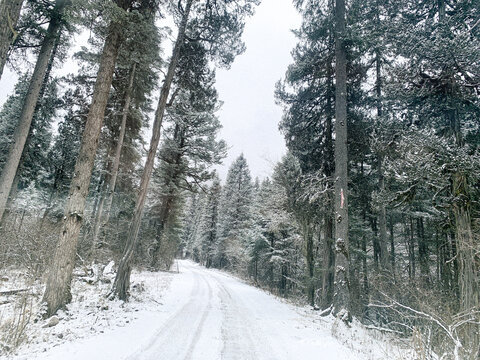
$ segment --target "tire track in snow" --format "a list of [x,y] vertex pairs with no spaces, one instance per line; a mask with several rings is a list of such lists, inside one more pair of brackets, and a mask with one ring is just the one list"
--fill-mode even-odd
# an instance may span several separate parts
[[[211,291],[205,291],[210,286],[202,286],[201,282],[207,283],[199,273],[191,271],[195,282],[189,295],[189,300],[178,310],[164,321],[162,326],[157,330],[148,343],[133,354],[127,357],[126,360],[137,360],[158,359],[161,353],[163,359],[167,360],[183,359],[183,354],[190,344],[186,332],[200,315],[201,316],[199,324],[201,328],[203,318],[206,318],[207,309],[210,298],[202,312],[198,312],[198,303],[203,304],[205,295],[211,296]],[[190,342],[195,342],[194,337]],[[173,339],[177,340],[174,345]]]
[[184,360],[188,360],[192,359],[193,352],[201,336],[204,326],[205,322],[207,318],[210,313],[212,306],[212,289],[210,284],[203,275],[200,275],[207,285],[208,289],[208,303],[206,307],[203,312],[202,316],[193,336],[192,341],[188,349]]
[[205,323],[212,308],[213,291],[210,283],[204,274],[193,267],[186,266],[185,269],[193,275],[194,283],[189,295],[189,300],[178,310],[164,322],[162,327],[155,333],[148,344],[134,354],[127,358],[127,360],[165,359],[166,360],[188,360],[195,359],[195,352],[197,344],[202,335]]
[[215,281],[219,288],[219,292],[224,318],[222,326],[222,334],[223,346],[221,356],[221,360],[257,360],[261,359],[276,360],[283,358],[277,355],[268,343],[267,338],[249,318],[249,309],[245,307],[237,297],[232,295],[225,284],[217,277],[210,272],[210,277]]

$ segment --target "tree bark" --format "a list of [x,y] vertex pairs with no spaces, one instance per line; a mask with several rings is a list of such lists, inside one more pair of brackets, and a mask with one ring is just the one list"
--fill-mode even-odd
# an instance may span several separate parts
[[346,61],[346,52],[344,39],[346,26],[345,21],[345,0],[336,0],[335,5],[335,47],[336,69],[336,91],[335,112],[336,116],[335,129],[335,218],[336,225],[335,232],[335,282],[334,305],[333,313],[338,316],[347,321],[351,321],[350,306],[350,299],[348,278],[349,270],[349,248],[348,229],[349,225],[348,212],[348,179],[347,122],[347,84]]
[[47,31],[40,50],[32,77],[19,120],[18,124],[14,132],[12,145],[10,148],[8,156],[0,177],[0,220],[2,219],[14,180],[27,139],[30,129],[35,109],[42,87],[52,51],[54,48],[58,35],[61,30],[63,12],[66,6],[67,0],[57,0]]
[[99,245],[98,237],[101,225],[102,219],[103,210],[105,202],[105,194],[106,186],[100,188],[98,196],[98,203],[95,209],[96,209],[95,218],[93,227],[93,231],[91,251],[91,256],[94,261],[96,257],[96,250]]
[[455,201],[453,211],[455,218],[457,253],[459,272],[458,280],[460,293],[460,305],[461,311],[468,311],[473,309],[479,305],[478,283],[477,269],[475,263],[476,245],[472,229],[469,201],[467,194],[467,178],[463,175],[458,173],[454,175],[453,184],[453,192],[455,196]]
[[410,273],[409,271],[410,278],[414,280],[416,276],[416,271],[415,250],[414,229],[413,217],[412,219],[411,215],[409,219],[410,224],[409,237],[408,249],[409,257],[409,265]]
[[152,132],[152,136],[150,146],[141,180],[140,187],[132,220],[128,233],[126,244],[118,269],[111,293],[112,296],[118,296],[121,300],[126,300],[128,296],[128,291],[130,282],[131,262],[136,244],[149,183],[153,169],[155,157],[160,139],[161,127],[166,106],[171,86],[180,55],[180,50],[184,40],[185,32],[188,19],[193,0],[188,0],[184,10],[177,37],[168,69],[161,92],[155,116]]
[[334,285],[334,276],[335,258],[335,254],[333,250],[333,235],[334,226],[332,216],[333,212],[327,211],[324,217],[325,225],[325,238],[323,262],[324,269],[323,273],[322,286],[323,299],[322,300],[322,310],[330,307],[333,301]]
[[430,282],[430,275],[429,252],[426,235],[425,234],[425,228],[423,218],[419,217],[421,218],[417,218],[417,232],[418,238],[417,238],[420,269],[423,281],[427,284]]
[[71,300],[70,286],[74,266],[79,233],[83,219],[86,199],[88,191],[101,129],[112,80],[119,47],[122,28],[120,23],[112,21],[109,27],[101,58],[93,95],[83,135],[80,149],[74,172],[69,195],[65,209],[62,228],[47,281],[43,301],[47,303],[47,316],[54,314],[59,309],[63,307]]
[[390,215],[389,220],[390,220],[389,224],[390,238],[390,255],[391,269],[393,277],[395,278],[395,264],[396,260],[395,251],[395,246],[394,227],[394,222],[393,217],[394,216]]
[[[379,253],[380,257],[380,264],[382,269],[389,271],[391,268],[389,260],[387,231],[386,212],[385,205],[381,199],[380,201],[378,217],[379,237],[378,241],[380,249]],[[378,186],[381,194],[385,193],[385,184],[383,170],[383,154],[378,154],[377,164],[378,168],[379,178]]]
[[[327,203],[324,216],[325,235],[323,263],[324,269],[323,273],[322,286],[323,299],[322,300],[322,310],[331,306],[333,302],[334,286],[334,271],[335,265],[334,240],[334,201],[333,194],[327,193]],[[324,171],[327,178],[330,179],[334,176],[334,162],[333,129],[332,122],[334,114],[333,103],[334,94],[332,61],[334,56],[327,63],[327,115],[325,125],[325,148]],[[330,32],[329,39],[330,45],[334,46],[333,36]],[[331,3],[332,12],[334,7]]]
[[[479,294],[478,266],[475,261],[478,257],[478,243],[475,242],[474,234],[472,230],[472,226],[470,204],[470,199],[468,195],[468,189],[469,185],[466,176],[460,173],[453,174],[453,193],[455,197],[453,207],[453,211],[455,219],[455,234],[457,249],[458,273],[458,283],[460,312],[475,318],[475,312],[478,311],[480,303]],[[462,329],[465,338],[465,342],[471,350],[475,351],[477,357],[480,340],[480,335],[478,331],[478,325],[475,323],[469,323]]]
[[17,35],[15,28],[20,15],[20,12],[23,4],[23,0],[2,0],[0,3],[0,79],[1,79],[3,72],[4,67],[6,63],[8,52],[10,45],[14,42]]
[[183,148],[185,140],[184,132],[178,123],[177,123],[175,127],[173,139],[178,147],[178,151],[171,160],[176,167],[170,178],[165,183],[165,187],[169,188],[168,193],[162,200],[159,213],[159,223],[157,226],[157,230],[156,239],[152,251],[151,267],[155,268],[157,265],[161,244],[163,234],[168,225],[171,213],[178,198],[177,188],[179,183],[181,173],[179,169],[182,158],[182,153],[181,149]]
[[308,299],[311,306],[315,306],[315,294],[314,271],[314,265],[315,265],[313,249],[314,248],[313,243],[313,232],[309,223],[310,222],[305,221],[303,228],[303,235],[305,240],[306,252],[307,274],[308,277],[307,292]]

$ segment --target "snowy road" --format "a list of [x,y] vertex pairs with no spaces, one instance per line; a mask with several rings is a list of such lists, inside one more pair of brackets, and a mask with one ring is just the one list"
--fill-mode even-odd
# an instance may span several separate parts
[[[145,282],[146,290],[144,294],[145,300],[154,299],[155,306],[149,307],[147,302],[138,302],[119,308],[109,315],[112,322],[118,325],[98,329],[101,331],[61,343],[47,343],[43,350],[40,343],[13,358],[17,360],[35,359],[42,360],[198,360],[334,360],[364,359],[371,358],[362,350],[362,356],[343,345],[331,335],[332,319],[327,323],[315,313],[290,305],[264,292],[220,271],[206,269],[189,261],[179,261],[179,274],[143,273],[137,276],[135,281]],[[70,315],[70,320],[65,319],[50,332],[69,334],[68,327],[80,327],[78,321],[95,326],[100,313],[82,316]],[[168,288],[164,285],[167,278],[172,280]]]
[[164,300],[165,306],[175,308],[170,317],[166,319],[145,344],[127,358],[129,360],[156,360],[161,359],[176,360],[211,359],[241,360],[348,359],[358,359],[349,350],[343,346],[324,329],[317,326],[309,319],[303,316],[292,307],[261,291],[221,272],[209,270],[187,261],[179,261],[180,275],[175,279],[169,292]]

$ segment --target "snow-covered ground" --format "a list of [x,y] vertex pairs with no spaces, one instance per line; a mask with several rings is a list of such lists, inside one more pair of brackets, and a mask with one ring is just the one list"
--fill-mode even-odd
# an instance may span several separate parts
[[19,349],[17,354],[3,357],[16,360],[39,359],[93,359],[164,360],[191,359],[205,360],[224,359],[254,360],[363,359],[413,359],[408,352],[377,332],[366,331],[360,324],[355,323],[349,328],[332,317],[319,317],[317,312],[292,305],[220,271],[206,269],[189,261],[178,261],[179,273],[161,273],[137,272],[131,275],[134,285],[132,301],[126,304],[106,301],[101,293],[109,288],[81,283],[74,283],[75,298],[66,313],[60,313],[60,323],[52,327],[44,327],[48,321],[40,320],[27,329],[28,342]]

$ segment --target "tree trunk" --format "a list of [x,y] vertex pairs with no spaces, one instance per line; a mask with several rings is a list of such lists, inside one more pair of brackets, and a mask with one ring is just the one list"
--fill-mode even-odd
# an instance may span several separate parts
[[[378,237],[379,246],[380,264],[382,269],[388,271],[391,269],[389,258],[387,243],[388,243],[387,234],[386,211],[385,205],[382,200],[380,200],[378,217],[379,239]],[[384,194],[385,190],[385,184],[383,170],[383,154],[378,154],[377,164],[378,174],[379,178],[378,183],[380,194]]]
[[306,253],[307,275],[308,277],[307,282],[307,294],[310,305],[313,306],[315,305],[315,295],[314,272],[314,258],[313,247],[314,249],[313,242],[313,233],[308,222],[306,222],[303,227],[304,239],[305,239]]
[[[103,183],[99,185],[98,192],[97,203],[95,204],[94,209],[95,214],[91,217],[94,218],[93,229],[91,252],[92,259],[95,260],[96,254],[96,250],[99,246],[98,235],[101,227],[102,215],[106,197],[105,193],[107,186],[106,184],[107,180],[105,179],[109,174],[105,173]],[[108,163],[106,166],[108,173]]]
[[47,303],[47,316],[52,315],[71,300],[70,286],[74,266],[79,233],[83,219],[86,200],[103,120],[113,76],[122,30],[121,24],[113,21],[109,26],[101,58],[93,95],[86,123],[70,189],[69,195],[65,209],[65,214],[59,240],[56,248],[52,265],[48,277],[43,301]]
[[369,290],[368,274],[367,259],[367,240],[366,235],[362,236],[362,242],[361,246],[362,252],[362,262],[363,282],[363,287],[364,295],[368,300]]
[[350,309],[350,301],[348,277],[349,271],[349,253],[348,249],[349,245],[348,232],[349,223],[348,216],[348,162],[347,139],[347,94],[346,51],[344,42],[345,30],[345,0],[336,0],[335,13],[335,47],[336,69],[336,91],[335,112],[336,116],[335,129],[335,216],[336,223],[335,234],[335,251],[336,257],[335,264],[335,275],[334,314],[340,316],[347,321],[351,320]]
[[[322,310],[331,306],[333,302],[334,286],[334,270],[335,266],[334,237],[334,221],[333,217],[334,211],[334,199],[330,191],[327,195],[327,203],[324,216],[325,235],[324,248],[323,265],[324,269],[322,283],[322,292],[323,296],[322,303]],[[327,63],[327,115],[325,123],[325,146],[324,173],[329,180],[334,176],[334,158],[333,135],[333,129],[332,122],[334,114],[333,101],[334,97],[333,74],[332,63],[333,57]],[[329,40],[330,46],[334,45],[333,37],[330,31]],[[331,3],[332,12],[334,7]]]
[[122,114],[122,118],[119,135],[116,148],[115,155],[112,167],[110,179],[108,184],[107,193],[107,198],[105,206],[105,212],[102,227],[105,227],[108,223],[112,206],[116,182],[118,176],[121,154],[122,149],[124,141],[126,129],[126,123],[129,111],[130,104],[131,100],[131,96],[136,69],[136,63],[134,63],[130,72],[130,76],[128,86],[126,93],[124,106]]
[[21,9],[23,4],[23,0],[2,0],[0,4],[0,79],[1,79],[3,72],[4,67],[6,63],[8,51],[10,46],[15,40],[17,33],[15,29],[17,22],[19,18]]
[[152,172],[156,153],[160,139],[160,135],[163,118],[171,86],[180,55],[180,50],[183,43],[187,23],[193,0],[188,0],[185,8],[179,28],[177,37],[168,69],[161,92],[155,116],[152,132],[152,136],[150,146],[141,180],[140,187],[132,220],[128,233],[126,244],[118,269],[116,277],[111,294],[117,296],[123,300],[127,300],[130,281],[131,261],[136,244],[148,187]]
[[[478,266],[475,261],[478,257],[478,243],[476,243],[472,229],[472,225],[470,211],[470,200],[468,196],[468,185],[466,176],[459,173],[455,173],[453,181],[453,192],[455,199],[453,210],[455,221],[458,267],[458,285],[460,296],[460,313],[467,314],[473,318],[478,317],[475,314],[478,310],[480,303],[479,295]],[[478,352],[480,340],[480,336],[477,323],[467,323],[462,330],[467,347],[478,356]]]
[[[378,240],[379,244],[379,250],[380,263],[382,270],[390,270],[390,264],[388,260],[387,239],[386,214],[386,210],[384,202],[381,199],[379,206],[378,218],[379,238]],[[383,86],[381,71],[381,65],[382,55],[378,47],[375,51],[376,75],[376,87],[375,85],[376,96],[377,116],[380,121],[383,115],[382,96],[382,84]],[[382,150],[377,155],[378,185],[380,193],[382,195],[385,191],[385,185],[383,169],[383,163],[384,155]],[[379,29],[380,27],[380,10],[379,1],[377,0],[376,5],[376,24]]]
[[[378,236],[377,219],[377,218],[373,216],[369,216],[370,225],[372,230],[373,235],[372,238],[373,255],[374,261],[374,268],[377,272],[379,268],[380,248]],[[368,203],[365,203],[365,206],[368,207]]]
[[57,0],[47,31],[40,50],[32,77],[19,120],[18,124],[13,135],[13,141],[5,164],[0,177],[0,220],[2,219],[14,180],[31,126],[33,116],[48,66],[51,54],[62,26],[62,18],[67,0]]
[[468,311],[473,309],[479,305],[478,282],[477,271],[475,261],[477,247],[472,230],[470,210],[467,195],[467,178],[457,173],[454,177],[453,189],[456,200],[453,210],[455,218],[457,254],[459,269],[458,268],[459,276],[458,280],[460,293],[460,305],[461,311]]
[[[367,252],[367,245],[368,241],[367,239],[367,235],[364,233],[362,237],[361,251],[362,255],[362,261],[363,283],[363,295],[365,299],[369,299],[369,284],[368,275]],[[367,210],[365,206],[362,211],[362,218],[364,223],[366,223],[367,219]]]
[[165,181],[165,187],[169,188],[168,193],[162,200],[159,213],[159,223],[157,226],[157,230],[156,239],[152,251],[151,267],[155,268],[157,265],[159,254],[161,247],[162,236],[167,228],[171,213],[178,198],[177,189],[179,182],[180,174],[179,168],[182,158],[182,154],[181,149],[183,148],[185,140],[184,131],[180,129],[180,125],[176,124],[174,132],[174,141],[177,141],[178,150],[172,162],[176,165],[176,167],[170,178]]
[[413,219],[410,215],[409,222],[410,222],[409,233],[408,243],[409,265],[409,275],[410,279],[414,280],[416,275],[416,271],[415,252],[414,229],[414,226]]
[[425,229],[423,219],[421,217],[417,219],[418,250],[420,269],[423,281],[428,284],[430,280],[429,257],[429,253],[427,241],[425,233]]
[[395,278],[395,261],[396,263],[395,254],[395,246],[394,227],[394,222],[392,214],[391,216],[390,214],[389,219],[390,243],[390,255],[391,269],[393,277]]
[[323,296],[322,303],[322,309],[325,309],[332,305],[333,300],[334,286],[334,276],[335,258],[335,254],[333,248],[333,235],[334,226],[332,217],[332,213],[328,212],[325,215],[325,238],[323,262],[324,272],[323,270],[322,289]]
[[48,83],[56,56],[60,40],[61,33],[57,31],[57,36],[52,50],[50,56],[45,73],[42,85],[37,100],[30,127],[29,133],[27,137],[19,164],[16,173],[9,196],[8,200],[7,205],[16,198],[17,193],[21,175],[23,170],[23,166],[27,152],[31,145],[32,137],[32,131],[35,127],[36,114],[38,113],[39,109],[42,105],[41,103],[48,85]]

